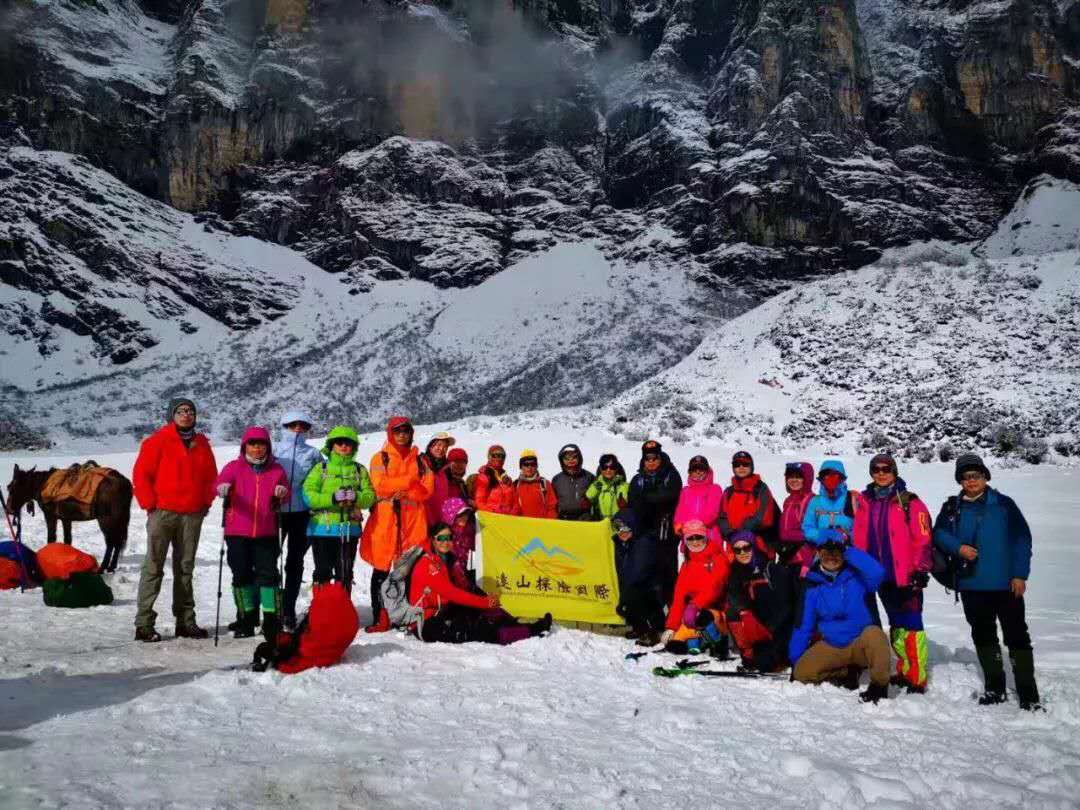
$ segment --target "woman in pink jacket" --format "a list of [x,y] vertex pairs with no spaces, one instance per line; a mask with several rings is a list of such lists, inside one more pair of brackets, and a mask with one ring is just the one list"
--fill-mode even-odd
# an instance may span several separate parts
[[813,496],[812,486],[814,473],[812,464],[806,462],[792,462],[785,465],[785,485],[788,495],[783,504],[779,528],[779,541],[778,556],[781,563],[791,567],[794,574],[800,577],[804,575],[813,563],[815,552],[814,548],[806,543],[802,528],[802,523],[807,505]]
[[234,638],[252,637],[259,622],[260,601],[264,615],[262,622],[264,637],[269,641],[275,640],[280,626],[277,610],[278,575],[277,558],[279,553],[277,507],[290,496],[285,470],[274,459],[269,431],[261,427],[249,427],[242,436],[239,458],[227,463],[217,478],[217,494],[226,501],[224,530],[228,561],[232,577],[233,593],[240,618],[234,631]]
[[707,536],[710,543],[720,543],[722,539],[717,523],[723,500],[723,488],[714,483],[714,476],[707,459],[699,454],[691,459],[688,466],[688,483],[682,490],[676,509],[674,519],[674,530],[677,535],[682,536],[684,525],[692,520],[700,520],[707,528]]

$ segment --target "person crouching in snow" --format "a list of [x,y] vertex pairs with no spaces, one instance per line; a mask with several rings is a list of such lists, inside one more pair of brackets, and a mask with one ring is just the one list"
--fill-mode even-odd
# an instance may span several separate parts
[[658,544],[655,534],[642,529],[635,512],[628,508],[619,511],[612,520],[616,570],[619,584],[620,603],[615,610],[626,622],[629,627],[625,638],[637,639],[637,646],[654,646],[659,643],[664,621],[661,593],[662,584],[659,580]]
[[[909,693],[925,693],[927,681],[927,642],[923,622],[923,591],[928,584],[932,561],[932,530],[930,516],[925,504],[906,488],[905,482],[899,477],[895,459],[890,454],[878,454],[870,462],[871,483],[863,492],[855,514],[852,536],[854,545],[874,557],[885,569],[885,578],[878,593],[888,617],[890,641],[897,656],[896,673],[891,681],[896,685],[904,686]],[[869,604],[879,625],[876,599]]]
[[278,575],[277,560],[279,552],[277,510],[290,495],[285,470],[274,459],[269,431],[261,427],[249,427],[242,436],[239,457],[225,465],[217,479],[217,494],[226,501],[224,533],[234,596],[240,616],[234,634],[235,638],[252,637],[259,622],[260,603],[263,611],[262,627],[267,640],[274,640],[281,625],[278,615]]
[[[870,686],[860,694],[861,701],[874,703],[888,696],[891,654],[888,641],[882,629],[874,623],[867,603],[879,587],[886,573],[881,565],[866,553],[848,544],[838,529],[821,529],[815,542],[819,544],[818,561],[807,575],[802,616],[789,644],[789,658],[794,667],[791,679],[805,683],[818,683],[828,680],[838,680],[850,688],[857,688],[857,673],[865,668],[870,670]],[[822,639],[810,645],[814,633],[820,633]]]
[[517,480],[514,484],[516,503],[514,514],[526,517],[550,519],[557,519],[557,499],[552,484],[538,473],[538,459],[535,451],[527,449],[522,452],[519,463],[521,471]]
[[462,499],[454,497],[445,501],[442,508],[442,522],[451,527],[453,538],[452,550],[454,559],[451,572],[451,579],[458,584],[464,583],[470,588],[475,587],[476,577],[475,572],[469,565],[471,552],[475,551],[476,523],[475,511]]
[[377,499],[363,533],[360,556],[373,568],[371,580],[371,594],[374,623],[365,629],[368,633],[383,632],[391,629],[389,617],[383,608],[380,588],[388,575],[393,562],[411,547],[426,544],[428,532],[426,502],[434,493],[434,474],[423,460],[413,442],[414,428],[406,417],[396,416],[390,419],[387,426],[387,442],[371,459],[371,477]]
[[753,532],[737,532],[732,539],[733,561],[728,575],[727,596],[724,615],[727,628],[739,648],[743,670],[773,672],[787,668],[788,647],[793,630],[795,589],[792,572],[787,565],[767,560],[756,547]]
[[336,426],[329,432],[322,452],[326,458],[312,467],[303,484],[304,499],[312,513],[308,526],[314,558],[313,582],[318,585],[335,580],[351,591],[353,565],[362,522],[361,510],[370,507],[375,501],[375,493],[367,470],[354,459],[358,444],[358,434],[352,427]]
[[529,624],[520,623],[499,607],[500,601],[497,595],[489,596],[476,589],[469,589],[453,582],[450,573],[454,566],[452,529],[443,522],[432,527],[430,548],[415,564],[410,575],[409,602],[423,610],[424,618],[411,628],[417,637],[426,642],[463,643],[473,641],[504,645],[549,632],[553,621],[550,613],[540,620]]
[[723,605],[728,576],[729,564],[719,539],[709,542],[705,524],[699,520],[689,520],[683,526],[683,542],[686,552],[686,557],[677,578],[673,599],[668,611],[665,629],[660,640],[669,651],[680,654],[689,651],[697,652],[706,646],[718,657],[727,658],[727,636],[716,628],[715,622]]

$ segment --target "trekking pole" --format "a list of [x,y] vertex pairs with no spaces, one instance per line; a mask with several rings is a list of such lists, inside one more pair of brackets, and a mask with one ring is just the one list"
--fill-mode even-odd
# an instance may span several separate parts
[[[285,582],[284,578],[285,552],[285,539],[286,535],[284,521],[285,519],[279,503],[278,517],[279,539],[279,585],[283,590]],[[293,442],[292,457],[292,464],[290,468],[289,481],[289,509],[285,511],[291,515],[291,505],[293,494],[294,477],[296,460],[296,445],[299,440],[298,435],[294,434],[296,440]]]
[[20,568],[23,574],[20,584],[20,593],[25,592],[26,588],[26,583],[30,582],[29,572],[26,566],[25,560],[23,556],[25,547],[21,541],[21,514],[15,514],[14,519],[8,509],[8,505],[3,495],[2,489],[0,489],[0,507],[4,512],[7,525],[12,538],[16,545],[19,559]]
[[228,496],[223,500],[222,519],[222,527],[223,533],[220,546],[219,559],[219,571],[217,591],[217,603],[215,619],[215,627],[214,644],[217,648],[219,641],[220,609],[222,590],[223,567],[225,552],[225,548],[226,542],[224,532],[229,501]]

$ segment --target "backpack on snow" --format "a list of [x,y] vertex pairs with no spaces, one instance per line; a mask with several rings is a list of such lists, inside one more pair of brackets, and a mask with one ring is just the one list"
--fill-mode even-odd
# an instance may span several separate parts
[[417,545],[410,548],[396,560],[380,588],[383,607],[386,611],[391,625],[395,627],[405,627],[414,623],[421,627],[423,620],[423,609],[417,605],[411,604],[409,600],[409,587],[413,568],[426,551],[422,545]]

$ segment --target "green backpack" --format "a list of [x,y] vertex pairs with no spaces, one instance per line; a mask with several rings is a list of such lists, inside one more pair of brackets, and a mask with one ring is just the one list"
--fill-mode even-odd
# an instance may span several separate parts
[[111,590],[100,575],[95,572],[76,572],[66,579],[54,578],[46,580],[42,585],[44,604],[51,607],[80,608],[111,604],[114,598]]

